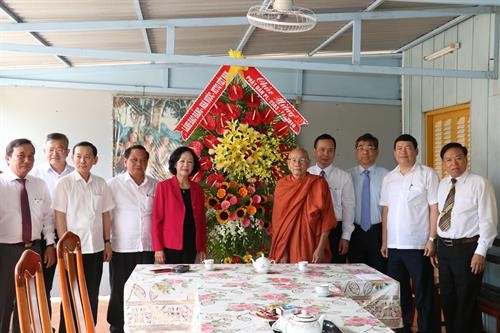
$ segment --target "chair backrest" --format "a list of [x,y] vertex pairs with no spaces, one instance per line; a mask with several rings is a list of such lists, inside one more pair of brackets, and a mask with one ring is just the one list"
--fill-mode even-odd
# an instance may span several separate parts
[[62,302],[66,331],[69,333],[78,333],[82,332],[91,333],[95,332],[94,325],[94,321],[91,309],[84,273],[83,261],[79,236],[69,231],[67,231],[59,240],[57,244],[57,253],[58,273],[62,298]]
[[24,252],[16,265],[14,274],[20,329],[22,333],[51,333],[52,329],[51,325],[47,298],[46,294],[40,255],[29,249]]

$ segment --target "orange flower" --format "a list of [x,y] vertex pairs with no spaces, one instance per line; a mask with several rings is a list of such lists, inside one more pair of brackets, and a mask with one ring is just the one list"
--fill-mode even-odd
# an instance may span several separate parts
[[248,192],[248,191],[245,187],[241,187],[238,191],[239,195],[242,197],[243,197],[247,196]]
[[257,212],[257,208],[255,206],[251,205],[250,204],[247,208],[247,212],[249,215],[253,215]]
[[219,188],[217,192],[217,197],[222,199],[223,198],[226,196],[226,190],[222,188]]

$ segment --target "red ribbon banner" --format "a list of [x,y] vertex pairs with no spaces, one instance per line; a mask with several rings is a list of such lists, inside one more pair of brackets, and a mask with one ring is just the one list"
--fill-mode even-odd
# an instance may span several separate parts
[[[242,72],[245,80],[252,89],[266,102],[276,115],[277,115],[286,123],[287,123],[295,134],[299,134],[302,125],[308,124],[308,122],[288,100],[254,67],[250,67],[246,70]],[[180,131],[184,140],[187,140],[220,97],[226,88],[226,80],[230,67],[226,65],[221,67],[191,106],[175,128],[176,131]]]
[[244,79],[249,85],[269,106],[283,121],[287,123],[295,134],[299,134],[301,125],[309,124],[308,122],[288,100],[273,86],[271,82],[264,77],[255,67],[250,67],[244,71]]
[[198,126],[201,121],[217,101],[224,91],[226,87],[226,79],[230,66],[226,65],[221,67],[198,97],[187,111],[180,121],[173,130],[180,131],[184,140],[187,140]]

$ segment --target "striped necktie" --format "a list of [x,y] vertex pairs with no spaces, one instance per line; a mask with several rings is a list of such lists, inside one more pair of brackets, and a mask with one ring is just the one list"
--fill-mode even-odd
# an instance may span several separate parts
[[451,178],[452,187],[451,188],[446,199],[441,218],[440,219],[438,224],[440,229],[443,231],[447,231],[450,228],[451,224],[451,214],[454,204],[455,194],[456,190],[455,188],[455,184],[457,180],[455,178]]

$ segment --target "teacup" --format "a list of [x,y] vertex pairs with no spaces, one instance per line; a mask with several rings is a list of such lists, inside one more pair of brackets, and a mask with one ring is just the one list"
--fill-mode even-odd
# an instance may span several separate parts
[[304,272],[306,272],[308,269],[308,261],[299,261],[297,264],[299,271]]
[[330,295],[330,291],[329,286],[328,284],[322,284],[318,286],[315,286],[315,290],[318,296],[328,296]]
[[207,259],[203,261],[205,269],[208,270],[213,270],[214,268],[214,259]]

